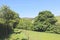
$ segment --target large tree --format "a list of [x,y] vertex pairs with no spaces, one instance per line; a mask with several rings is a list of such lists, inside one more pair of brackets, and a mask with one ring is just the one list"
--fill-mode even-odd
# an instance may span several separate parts
[[50,11],[41,11],[43,12],[39,12],[38,16],[35,18],[34,23],[34,27],[35,25],[34,30],[37,31],[42,31],[43,32],[47,30],[49,31],[53,29],[52,25],[55,25],[56,21],[57,21],[54,16]]
[[5,35],[5,36],[9,34],[11,31],[12,33],[13,28],[17,27],[16,26],[19,22],[19,15],[15,12],[11,10],[8,6],[4,5],[0,8],[0,35]]

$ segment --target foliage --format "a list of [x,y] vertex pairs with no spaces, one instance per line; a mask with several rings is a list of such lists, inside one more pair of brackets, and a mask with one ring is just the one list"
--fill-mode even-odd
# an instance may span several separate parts
[[[42,12],[39,12],[38,16],[34,20],[30,20],[30,19],[19,18],[19,16],[18,13],[15,12],[9,8],[8,6],[4,5],[0,8],[0,39],[2,37],[2,38],[8,37],[10,33],[12,33],[14,28],[18,28],[19,30],[17,30],[18,31],[13,33],[14,34],[13,36],[15,35],[15,37],[14,37],[15,39],[14,40],[20,40],[20,37],[19,36],[21,32],[22,33],[22,31],[19,31],[20,29],[25,29],[25,30],[34,30],[34,31],[40,31],[40,32],[51,32],[51,33],[57,33],[57,34],[60,34],[60,23],[59,22],[57,22],[56,18],[54,16],[50,11],[42,11]],[[27,40],[28,39],[22,38],[22,40]],[[31,35],[29,31],[29,34]],[[24,33],[22,34],[23,35]],[[17,34],[17,37],[16,34]],[[58,18],[59,19],[59,18]],[[57,22],[57,23],[56,22]],[[27,32],[26,32],[27,33]],[[15,34],[14,34],[15,33]],[[19,34],[19,35],[18,35]],[[33,35],[33,34],[32,34]],[[25,35],[26,36],[26,35]],[[32,36],[31,36],[32,37]],[[34,36],[33,36],[34,37]],[[16,37],[16,38],[15,38]],[[19,38],[18,37],[19,37]],[[3,40],[4,40],[4,39]]]
[[27,19],[25,19],[21,18],[17,27],[17,28],[21,29],[32,30],[33,28],[33,24],[31,20]]
[[38,16],[35,18],[34,25],[35,26],[34,29],[36,31],[40,31],[44,32],[45,31],[49,28],[48,32],[49,30],[50,32],[50,27],[51,29],[52,25],[55,25],[56,21],[57,21],[53,14],[49,11],[41,11],[43,12],[39,12]]
[[13,31],[13,27],[14,29],[18,23],[19,19],[19,17],[17,13],[11,10],[8,6],[4,5],[0,8],[0,37],[5,35],[5,37]]
[[53,28],[54,33],[59,34],[60,34],[60,24],[57,23],[55,26],[54,30]]

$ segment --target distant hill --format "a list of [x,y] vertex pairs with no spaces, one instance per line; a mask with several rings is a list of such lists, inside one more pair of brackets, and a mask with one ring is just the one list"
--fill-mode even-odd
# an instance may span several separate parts
[[23,19],[22,17],[22,19],[31,21],[35,19],[33,18],[24,17]]
[[[23,19],[31,21],[35,19],[33,18],[23,17],[25,18],[21,18]],[[56,16],[57,22],[58,23],[60,23],[60,16]]]

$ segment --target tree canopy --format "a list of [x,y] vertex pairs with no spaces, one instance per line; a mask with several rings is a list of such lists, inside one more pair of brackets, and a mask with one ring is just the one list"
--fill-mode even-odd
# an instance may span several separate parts
[[[35,18],[34,25],[35,27],[33,28],[37,31],[43,31],[50,30],[51,26],[52,28],[52,24],[53,26],[57,21],[53,14],[49,11],[41,11],[43,12],[39,12],[38,16]],[[48,28],[49,28],[49,29],[48,29]]]
[[0,8],[0,36],[1,34],[6,36],[6,33],[8,35],[13,29],[13,27],[14,29],[19,22],[19,18],[20,19],[18,14],[10,9],[8,6],[4,5]]

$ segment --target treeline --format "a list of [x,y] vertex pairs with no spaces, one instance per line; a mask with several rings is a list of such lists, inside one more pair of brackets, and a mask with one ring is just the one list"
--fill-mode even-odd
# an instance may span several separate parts
[[19,17],[18,13],[17,13],[9,8],[8,6],[4,5],[1,7],[0,8],[0,37],[8,36],[11,32],[12,33],[14,28],[23,29],[35,31],[43,32],[47,32],[56,33],[60,34],[60,25],[56,24],[57,20],[53,14],[49,11],[43,11],[39,12],[38,16],[37,16],[33,19],[29,20],[31,19],[27,19],[21,18]]

